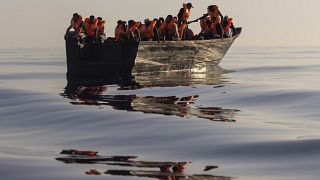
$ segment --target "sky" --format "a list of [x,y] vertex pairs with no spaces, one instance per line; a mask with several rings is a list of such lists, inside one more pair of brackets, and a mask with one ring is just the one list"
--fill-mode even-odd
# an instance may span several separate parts
[[[187,1],[173,0],[49,0],[0,0],[0,20],[1,24],[0,35],[0,48],[43,47],[64,47],[64,41],[63,37],[66,29],[69,25],[73,13],[77,12],[85,17],[92,15],[103,17],[106,21],[106,30],[107,36],[113,36],[114,29],[117,20],[127,20],[131,19],[143,21],[146,18],[164,17],[169,14],[176,15],[181,7],[183,2],[192,2],[194,7],[191,14],[190,20],[196,19],[206,12],[206,6],[213,4],[217,4],[223,14],[233,18],[235,25],[243,27],[243,32],[240,38],[236,41],[236,46],[320,46],[320,12],[318,9],[320,6],[320,0],[191,0]],[[195,23],[190,26],[197,34],[200,28],[198,23]]]

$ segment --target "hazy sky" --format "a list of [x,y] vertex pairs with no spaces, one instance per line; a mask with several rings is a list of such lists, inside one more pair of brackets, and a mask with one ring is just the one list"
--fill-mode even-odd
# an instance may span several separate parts
[[[105,18],[107,23],[106,26],[108,36],[113,36],[113,33],[116,21],[120,19],[125,20],[133,19],[138,20],[163,16],[170,14],[176,15],[184,1],[174,0],[49,0],[0,0],[0,20],[1,24],[0,37],[0,47],[63,47],[64,43],[63,36],[73,13],[77,12],[85,17],[91,14]],[[235,25],[244,27],[243,33],[235,45],[240,46],[313,46],[320,45],[320,13],[319,9],[320,5],[320,0],[212,0],[189,0],[194,6],[190,19],[196,19],[206,12],[206,7],[211,4],[218,4],[222,13],[234,18]],[[198,33],[199,28],[199,24],[195,23],[190,27]]]

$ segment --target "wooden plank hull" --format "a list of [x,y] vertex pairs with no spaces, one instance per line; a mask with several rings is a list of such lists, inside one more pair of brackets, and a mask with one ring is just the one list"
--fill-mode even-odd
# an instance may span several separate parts
[[89,44],[82,48],[79,47],[76,37],[72,36],[66,38],[67,69],[68,70],[67,77],[68,79],[73,80],[82,79],[80,80],[91,79],[102,80],[106,78],[119,77],[124,77],[131,76],[131,72],[134,65],[137,53],[139,42],[133,41],[119,42],[107,41],[103,43]]
[[179,41],[168,41],[164,43],[160,42],[149,41],[141,42],[139,46],[135,69],[139,72],[139,71],[143,71],[146,69],[151,69],[155,67],[155,66],[162,67],[162,70],[173,70],[192,69],[196,68],[199,69],[204,67],[208,65],[215,65],[219,64],[235,40],[239,37],[242,28],[239,28],[239,34],[235,36],[230,38],[206,40]]

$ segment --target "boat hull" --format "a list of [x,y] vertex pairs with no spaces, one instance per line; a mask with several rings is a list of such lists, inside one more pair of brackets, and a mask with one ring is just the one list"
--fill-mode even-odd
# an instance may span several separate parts
[[67,69],[68,70],[67,77],[69,79],[75,80],[80,79],[82,80],[87,79],[99,79],[103,80],[104,78],[117,77],[130,76],[134,65],[137,53],[139,42],[133,41],[119,42],[107,41],[103,43],[89,44],[82,48],[79,47],[78,42],[76,37],[72,36],[66,38]]
[[196,68],[199,69],[207,66],[208,65],[215,65],[219,64],[233,43],[239,36],[241,32],[241,28],[238,28],[238,34],[230,38],[219,39],[205,40],[178,41],[168,41],[164,43],[162,42],[147,41],[141,42],[139,46],[135,69],[138,71],[142,71],[148,67],[151,68],[154,66],[163,66],[163,70],[173,70],[192,69]]

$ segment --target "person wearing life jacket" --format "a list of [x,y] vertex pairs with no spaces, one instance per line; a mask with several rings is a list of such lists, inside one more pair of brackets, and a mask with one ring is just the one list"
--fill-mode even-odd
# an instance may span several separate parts
[[213,39],[218,38],[219,38],[219,37],[223,39],[224,30],[223,29],[220,18],[217,15],[216,17],[212,17],[211,19],[211,23],[210,27],[212,35],[212,37]]
[[191,8],[193,8],[192,3],[189,3],[185,4],[184,2],[183,7],[184,8],[181,8],[177,16],[178,18],[178,26],[180,26],[181,25],[183,21],[187,22],[190,16],[191,12]]
[[141,24],[141,22],[137,21],[139,22],[135,22],[134,20],[129,20],[128,23],[128,27],[126,33],[126,37],[127,35],[128,40],[141,40],[140,31],[139,32],[139,27]]
[[121,40],[125,40],[126,38],[126,23],[124,21],[120,20],[118,22],[117,20],[117,25],[115,29],[115,38],[117,41]]
[[105,30],[105,20],[104,20],[100,17],[98,17],[97,20],[98,20],[96,32],[97,40],[98,40],[103,43],[106,39]]
[[228,17],[229,16],[225,16],[222,22],[222,27],[224,31],[224,37],[228,38],[234,36],[232,35],[236,34],[235,29],[236,29],[233,24],[233,19]]
[[70,26],[67,28],[65,36],[67,36],[67,35],[72,28],[74,31],[74,35],[78,36],[80,33],[82,29],[83,24],[83,20],[82,16],[77,13],[74,13],[70,23]]
[[82,43],[81,45],[80,43],[80,47],[83,48],[85,43],[95,43],[96,37],[96,33],[98,24],[98,20],[95,18],[96,17],[92,15],[88,18],[86,18],[83,24],[82,32],[80,34],[81,39]]
[[84,32],[87,37],[94,37],[96,34],[96,32],[98,24],[98,19],[95,18],[95,16],[91,15],[90,18],[86,18],[85,20],[84,27]]
[[151,41],[155,39],[159,39],[158,37],[158,33],[156,27],[157,20],[150,21],[149,19],[145,19],[144,24],[145,22],[145,24],[141,26],[140,30],[141,38],[144,41]]
[[178,31],[178,27],[175,21],[175,20],[172,15],[168,15],[165,22],[165,26],[163,34],[164,36],[164,40],[180,40]]
[[164,38],[164,33],[163,33],[165,29],[166,25],[164,18],[160,17],[159,20],[159,22],[157,26],[158,26],[159,41],[160,40],[162,40],[163,42]]
[[207,13],[211,18],[220,16],[221,19],[223,19],[223,16],[219,9],[217,5],[211,5],[207,7]]

